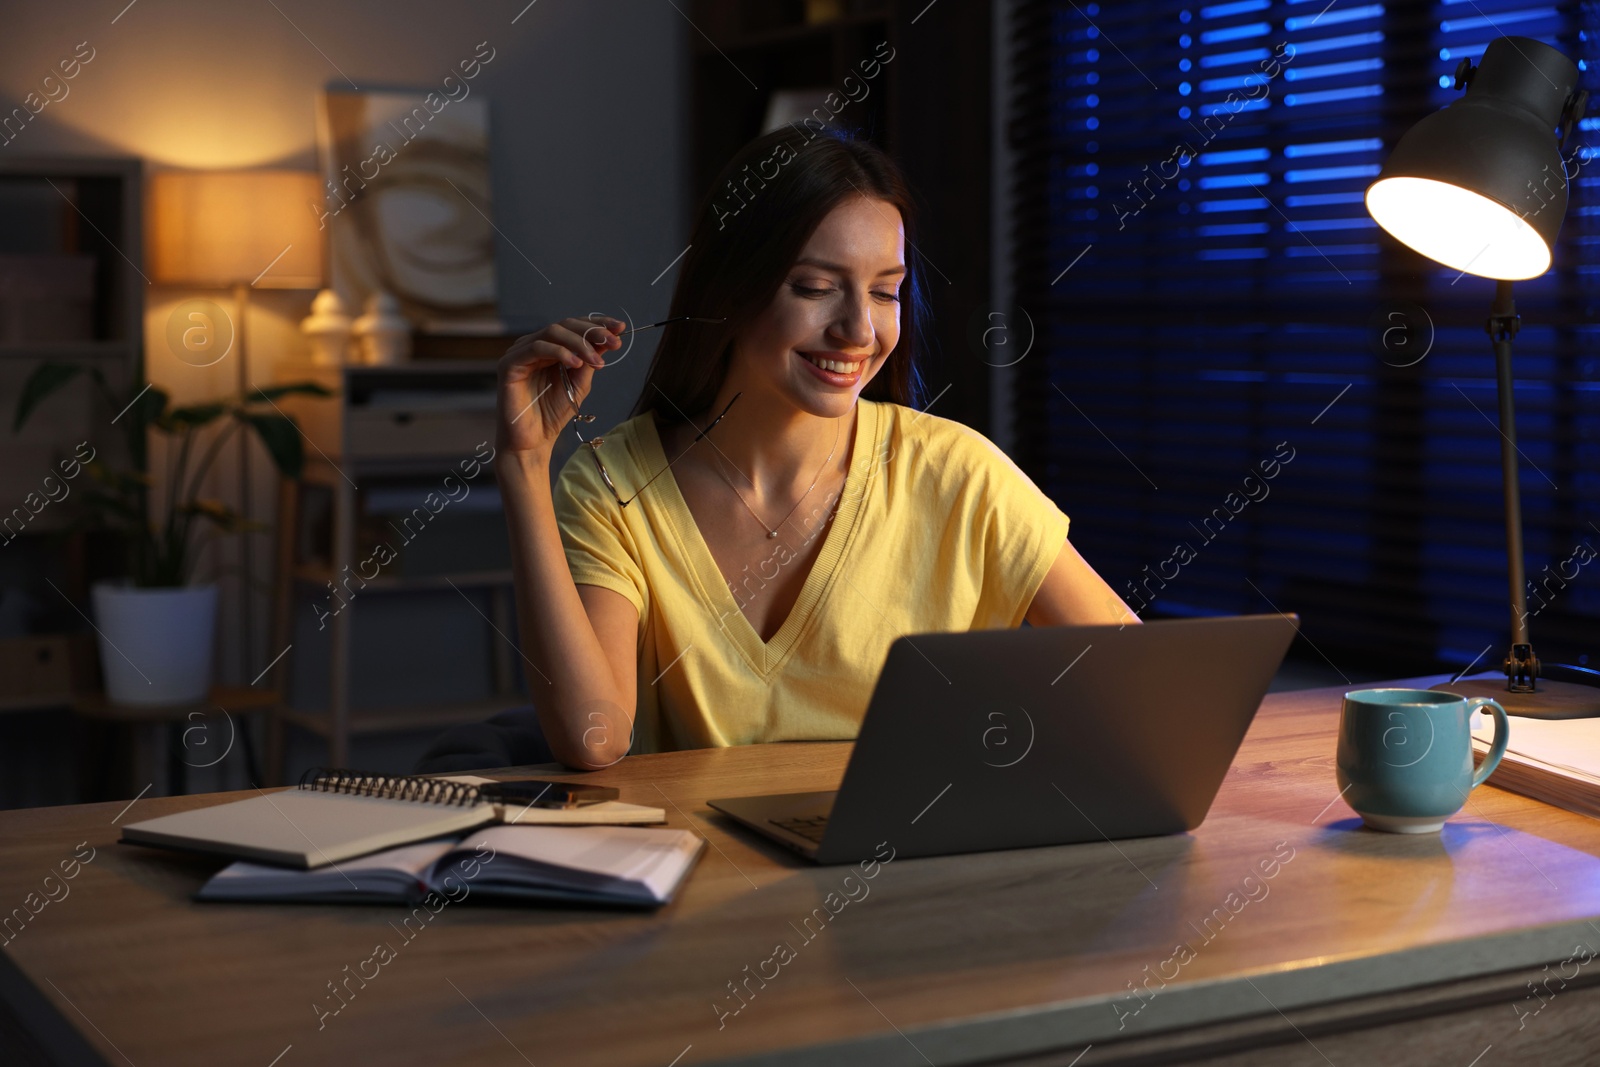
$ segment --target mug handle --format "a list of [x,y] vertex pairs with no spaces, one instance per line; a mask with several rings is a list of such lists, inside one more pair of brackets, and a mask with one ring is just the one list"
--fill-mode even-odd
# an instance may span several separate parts
[[1486,780],[1498,766],[1507,748],[1509,731],[1509,720],[1506,712],[1498,702],[1490,698],[1467,698],[1469,714],[1485,706],[1491,707],[1495,721],[1495,730],[1491,746],[1477,770],[1469,788],[1475,788]]

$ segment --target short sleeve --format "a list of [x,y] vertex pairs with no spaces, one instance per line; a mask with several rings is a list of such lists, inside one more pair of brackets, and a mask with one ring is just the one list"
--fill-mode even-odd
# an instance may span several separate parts
[[642,626],[649,607],[648,588],[634,537],[614,497],[601,480],[596,465],[579,450],[569,457],[559,474],[553,493],[555,510],[567,563],[574,583],[610,589],[627,598],[638,611]]
[[963,427],[957,446],[970,479],[969,490],[974,493],[972,551],[983,578],[972,628],[1016,627],[1021,624],[1047,574],[1061,552],[1068,536],[1069,518],[1004,452],[982,435]]

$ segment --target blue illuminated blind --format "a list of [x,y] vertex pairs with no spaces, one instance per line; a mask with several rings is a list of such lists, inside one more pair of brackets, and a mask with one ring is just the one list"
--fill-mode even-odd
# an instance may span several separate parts
[[[1592,52],[1584,5],[1464,0],[1458,3],[1236,0],[1216,3],[1021,4],[1015,23],[1010,138],[1015,158],[1013,291],[1039,333],[1033,354],[1016,366],[1019,460],[1073,519],[1073,541],[1115,588],[1147,615],[1296,609],[1318,645],[1388,653],[1397,664],[1463,666],[1487,644],[1504,641],[1506,618],[1497,447],[1494,418],[1493,359],[1482,329],[1493,284],[1437,269],[1380,233],[1361,200],[1397,137],[1419,118],[1456,98],[1449,75],[1501,31],[1543,39],[1577,59]],[[1556,487],[1525,466],[1531,573],[1575,542],[1600,506],[1593,317],[1598,166],[1579,164],[1556,270],[1519,288],[1518,391],[1524,450]],[[1588,640],[1600,649],[1600,560],[1585,589],[1576,581],[1534,622],[1536,643],[1546,658]],[[1412,329],[1410,350],[1385,349],[1383,328],[1397,311]],[[1586,163],[1600,131],[1587,121],[1568,146]],[[1404,366],[1428,341],[1417,309],[1433,323],[1430,355]]]

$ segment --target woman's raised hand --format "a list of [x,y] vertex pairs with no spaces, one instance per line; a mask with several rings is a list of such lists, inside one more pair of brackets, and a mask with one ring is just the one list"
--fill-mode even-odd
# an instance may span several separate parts
[[547,457],[553,450],[555,441],[576,412],[564,386],[561,372],[564,367],[574,396],[581,405],[590,391],[594,369],[605,365],[603,352],[621,346],[620,334],[625,327],[624,321],[597,314],[585,318],[569,317],[517,339],[498,363],[498,451],[543,453]]

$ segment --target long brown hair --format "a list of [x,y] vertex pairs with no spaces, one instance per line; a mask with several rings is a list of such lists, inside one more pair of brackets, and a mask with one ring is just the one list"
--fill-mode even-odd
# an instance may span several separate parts
[[863,391],[864,397],[919,407],[926,393],[917,366],[927,316],[914,240],[915,214],[909,187],[898,165],[881,148],[844,132],[785,126],[752,140],[727,163],[698,207],[690,243],[677,280],[668,317],[687,315],[726,319],[721,323],[681,322],[664,327],[633,414],[652,412],[664,423],[677,423],[709,409],[729,372],[733,339],[770,304],[804,246],[826,215],[845,198],[860,194],[888,202],[900,211],[906,244],[907,274],[900,288],[900,339],[884,366]]

